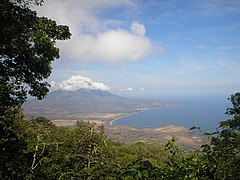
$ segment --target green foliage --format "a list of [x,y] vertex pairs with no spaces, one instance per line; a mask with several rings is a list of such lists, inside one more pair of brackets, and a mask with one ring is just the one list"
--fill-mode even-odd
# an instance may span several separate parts
[[228,120],[220,122],[219,131],[215,132],[210,135],[210,145],[203,145],[203,151],[207,160],[211,163],[212,167],[214,167],[214,177],[218,179],[236,179],[236,177],[240,177],[240,171],[239,173],[240,163],[240,93],[233,94],[229,99],[232,103],[233,107],[227,109],[226,115],[227,114],[232,118]]
[[[14,123],[18,122],[18,126],[22,127],[14,129],[19,133],[13,132],[13,148],[21,151],[16,151],[14,156],[12,151],[3,152],[5,156],[2,161],[10,162],[6,166],[2,166],[1,177],[6,178],[12,178],[16,177],[24,179],[113,179],[184,179],[237,179],[239,176],[238,167],[239,169],[239,144],[237,143],[239,136],[239,128],[236,126],[232,126],[234,120],[238,121],[238,109],[234,105],[233,108],[228,108],[228,111],[235,112],[227,122],[232,123],[219,130],[219,134],[213,133],[210,136],[210,145],[204,145],[202,151],[195,151],[188,153],[183,152],[178,146],[174,138],[170,139],[164,146],[159,143],[148,144],[140,143],[126,145],[109,141],[101,130],[94,129],[94,124],[78,121],[76,128],[72,128],[56,127],[47,119],[43,117],[34,118],[29,121],[13,121]],[[6,142],[12,142],[7,139],[11,137],[10,131],[6,131]],[[13,163],[13,158],[17,159],[22,164],[17,163]],[[16,137],[20,144],[16,144]],[[14,115],[10,112],[9,116]],[[221,122],[220,125],[227,123]],[[234,131],[231,133],[225,133],[228,132]]]
[[136,180],[143,179],[149,179],[151,173],[154,169],[153,165],[148,161],[146,160],[138,159],[128,166],[126,171],[122,174],[122,177],[124,177],[124,179],[132,179]]
[[0,170],[0,179],[8,179],[16,177],[20,178],[23,174],[27,174],[27,170],[23,167],[27,166],[27,162],[25,160],[25,156],[24,152],[26,148],[25,135],[24,130],[26,129],[21,127],[22,119],[22,118],[17,110],[5,110],[7,111],[2,111],[0,115]]
[[56,22],[45,17],[38,17],[35,11],[30,10],[26,5],[21,6],[15,1],[1,0],[0,5],[0,74],[1,90],[0,94],[1,100],[7,102],[7,105],[13,106],[22,104],[26,98],[27,92],[31,95],[41,99],[45,96],[48,91],[49,83],[42,81],[51,75],[51,63],[54,59],[59,57],[59,49],[55,47],[56,40],[62,40],[69,39],[70,35],[69,30],[67,26],[57,25]]
[[[148,171],[145,165],[145,161],[140,159],[130,164],[126,170],[126,179],[195,179],[239,179],[240,175],[239,171],[240,161],[239,154],[240,156],[240,125],[240,93],[236,93],[229,98],[233,104],[233,108],[228,108],[226,113],[230,115],[231,119],[222,122],[221,121],[217,132],[209,133],[211,132],[206,132],[205,135],[208,135],[210,139],[210,144],[203,145],[202,151],[191,152],[187,154],[182,152],[176,144],[174,138],[172,139],[166,144],[165,149],[170,153],[168,157],[165,165],[161,167],[157,166],[149,166],[151,170]],[[194,129],[201,129],[196,127],[191,128]],[[147,161],[148,162],[152,164],[151,162]]]
[[[25,179],[26,175],[31,173],[31,158],[36,151],[31,151],[31,147],[34,140],[34,133],[25,133],[31,130],[40,130],[45,128],[40,127],[36,128],[30,127],[23,119],[20,108],[23,103],[26,99],[28,93],[40,99],[44,97],[48,91],[49,84],[43,81],[51,74],[51,64],[53,60],[59,57],[59,50],[55,46],[56,40],[62,40],[69,39],[71,35],[67,26],[56,25],[56,22],[44,17],[38,17],[35,11],[30,10],[28,4],[41,4],[43,0],[37,0],[33,2],[33,0],[1,0],[0,3],[0,85],[0,159],[0,179]],[[40,133],[38,137],[37,142],[47,139],[48,135]],[[39,147],[43,148],[43,142]],[[41,157],[45,157],[44,153]]]
[[29,148],[33,155],[33,160],[31,178],[35,178],[54,179],[58,178],[61,179],[69,179],[69,177],[80,178],[87,178],[96,177],[100,174],[99,169],[106,164],[106,158],[107,158],[103,152],[107,147],[105,136],[94,129],[92,124],[85,123],[81,121],[77,121],[77,128],[73,129],[67,128],[57,128],[50,123],[47,124],[47,121],[43,121],[42,122],[43,118],[39,118],[32,120],[32,124],[30,124],[29,129],[33,137],[28,140]]
[[[210,143],[202,146],[202,151],[184,153],[178,146],[173,137],[164,147],[159,143],[148,144],[138,143],[130,145],[125,145],[107,140],[103,132],[103,126],[98,132],[93,125],[79,120],[76,128],[69,128],[57,127],[44,117],[37,117],[30,120],[24,120],[20,108],[29,93],[41,100],[48,91],[49,84],[43,81],[51,74],[51,64],[53,60],[59,57],[59,49],[55,47],[55,41],[69,39],[71,35],[67,26],[57,25],[55,21],[44,17],[38,17],[35,11],[30,10],[28,6],[34,0],[0,0],[0,7],[0,129],[0,179],[115,179],[201,179],[240,179],[240,93],[233,94],[229,99],[232,103],[233,107],[227,109],[226,113],[230,116],[229,120],[221,122],[216,133],[205,132],[209,137]],[[43,0],[35,0],[36,4],[41,4]],[[190,129],[200,129],[198,126]]]

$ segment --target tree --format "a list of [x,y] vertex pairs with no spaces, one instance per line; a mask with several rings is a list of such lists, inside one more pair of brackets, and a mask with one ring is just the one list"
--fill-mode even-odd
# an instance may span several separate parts
[[55,47],[56,41],[69,39],[71,35],[67,26],[59,25],[54,21],[45,17],[38,17],[36,12],[31,10],[28,5],[36,2],[37,5],[41,4],[43,0],[1,0],[0,3],[0,83],[0,153],[0,179],[21,179],[21,175],[26,174],[25,164],[28,164],[28,160],[25,153],[24,153],[27,147],[25,131],[21,129],[21,124],[23,121],[23,117],[21,113],[20,108],[26,99],[28,94],[41,99],[47,94],[49,85],[48,83],[44,81],[51,73],[51,63],[57,58],[59,58],[59,49]]
[[207,160],[211,163],[213,170],[211,170],[214,175],[216,179],[236,179],[240,177],[240,171],[239,173],[240,163],[240,94],[239,92],[232,95],[229,99],[232,103],[232,107],[227,109],[226,114],[231,117],[229,120],[220,122],[219,128],[219,132],[215,132],[210,135],[210,145],[203,145],[203,151]]
[[[196,166],[194,171],[199,172],[206,178],[211,179],[240,179],[240,174],[239,170],[240,166],[240,94],[239,92],[232,95],[228,100],[230,100],[232,104],[232,108],[227,108],[226,114],[230,116],[230,119],[220,122],[216,132],[211,133],[205,132],[204,134],[209,136],[210,144],[206,144],[202,146],[202,153],[197,155],[198,162],[198,166]],[[186,161],[185,166],[188,165],[189,161]],[[194,126],[193,129],[197,129]]]
[[38,17],[36,12],[31,10],[27,5],[28,1],[18,0],[14,1],[6,0],[1,0],[0,5],[0,77],[1,89],[0,94],[1,102],[5,102],[5,106],[9,107],[20,105],[25,101],[28,94],[41,99],[47,94],[49,85],[44,79],[48,78],[51,73],[51,64],[54,59],[59,58],[59,49],[55,47],[56,40],[64,40],[69,39],[71,35],[68,26],[58,25],[52,20],[45,17]]
[[29,151],[33,152],[32,165],[32,172],[27,176],[31,179],[39,179],[37,178],[49,179],[100,179],[106,175],[103,170],[105,170],[108,162],[108,145],[106,141],[106,137],[100,132],[94,129],[94,124],[87,123],[82,121],[77,121],[77,128],[58,128],[54,126],[45,118],[40,117],[32,120],[28,127],[29,133],[32,137],[29,136]]

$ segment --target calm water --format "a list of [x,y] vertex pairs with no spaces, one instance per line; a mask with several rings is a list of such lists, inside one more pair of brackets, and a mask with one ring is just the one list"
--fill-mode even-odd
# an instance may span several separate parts
[[200,126],[202,130],[207,131],[214,131],[218,125],[219,121],[226,120],[229,118],[224,113],[226,112],[226,108],[231,106],[226,96],[222,97],[205,97],[198,99],[195,103],[189,104],[183,104],[174,106],[155,109],[135,114],[125,117],[119,119],[113,122],[113,125],[126,125],[134,127],[142,128],[147,127],[158,127],[168,125],[178,125],[190,128],[190,127],[195,126]]

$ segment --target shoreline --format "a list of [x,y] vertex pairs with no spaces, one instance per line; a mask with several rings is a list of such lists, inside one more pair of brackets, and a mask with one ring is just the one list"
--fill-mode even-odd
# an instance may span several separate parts
[[127,114],[114,119],[109,122],[109,123],[112,127],[114,125],[112,123],[120,119],[134,114],[138,113],[140,112],[132,112],[134,113]]
[[144,110],[138,111],[128,114],[127,114],[123,116],[121,116],[110,121],[109,124],[109,125],[113,126],[113,122],[114,122],[122,118],[124,118],[135,114],[144,112],[149,111],[156,109],[168,107],[170,106],[162,106],[160,107],[148,108]]

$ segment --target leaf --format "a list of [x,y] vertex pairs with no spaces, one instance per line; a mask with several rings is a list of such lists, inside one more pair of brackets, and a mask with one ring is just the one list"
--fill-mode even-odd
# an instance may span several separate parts
[[198,128],[195,126],[193,126],[188,130],[191,130],[189,131],[194,130]]
[[207,132],[203,132],[203,134],[208,136],[212,135],[209,131]]

